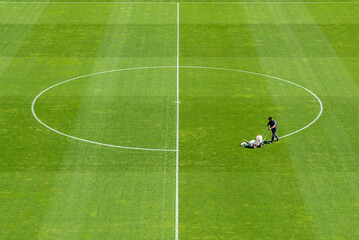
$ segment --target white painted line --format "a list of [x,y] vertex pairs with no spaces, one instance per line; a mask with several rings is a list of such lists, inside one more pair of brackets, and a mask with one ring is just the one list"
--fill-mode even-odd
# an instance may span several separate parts
[[359,3],[359,2],[185,2],[183,3],[190,4],[346,4]]
[[359,2],[321,2],[274,2],[276,1],[268,2],[260,2],[256,1],[258,2],[185,2],[183,3],[190,4],[346,4],[359,3]]
[[[41,1],[33,2],[23,2],[17,1],[19,2],[0,2],[0,4],[174,4],[177,2],[45,2]],[[332,2],[328,1],[330,2],[183,2],[180,4],[358,4],[359,2]]]
[[179,106],[180,102],[179,97],[179,53],[180,55],[179,48],[179,29],[180,25],[179,24],[180,20],[179,11],[179,3],[177,3],[177,102],[177,114],[176,129],[177,127],[176,134],[176,200],[175,204],[176,210],[175,209],[176,214],[175,218],[175,240],[178,240],[179,224]]
[[164,4],[162,3],[171,4],[176,4],[176,2],[45,2],[41,1],[27,2],[22,2],[18,1],[20,2],[0,2],[0,4]]
[[[43,94],[49,90],[53,88],[62,84],[67,83],[79,79],[87,77],[106,73],[124,71],[144,69],[176,68],[177,68],[177,94],[178,101],[179,99],[179,68],[209,69],[228,71],[239,72],[262,76],[281,81],[294,85],[301,88],[309,93],[316,98],[320,106],[320,110],[318,114],[314,120],[305,126],[299,129],[280,137],[282,138],[290,136],[303,130],[307,128],[313,124],[319,119],[322,114],[323,110],[323,106],[322,102],[318,96],[310,90],[300,85],[290,81],[281,78],[260,73],[252,72],[244,70],[222,68],[199,66],[180,66],[178,61],[177,66],[165,66],[143,67],[119,69],[112,70],[89,74],[81,76],[66,80],[51,86],[47,88],[38,94],[34,99],[31,106],[32,113],[35,119],[41,124],[52,131],[64,136],[80,141],[109,147],[131,149],[135,150],[158,151],[176,151],[176,164],[179,150],[178,147],[179,125],[179,121],[177,120],[176,147],[176,149],[155,149],[149,148],[135,147],[121,146],[103,143],[98,142],[75,137],[57,130],[49,126],[40,120],[37,116],[35,110],[35,104],[38,98]],[[179,101],[177,103],[177,118],[178,120],[179,112]]]
[[98,145],[116,148],[131,149],[136,150],[157,151],[176,151],[178,150],[168,149],[155,149],[151,148],[137,147],[123,146],[110,144],[93,141],[77,137],[64,133],[51,127],[40,120],[36,114],[35,109],[35,104],[38,98],[43,94],[49,90],[57,86],[79,79],[91,76],[108,73],[115,72],[133,70],[145,69],[162,68],[173,68],[173,66],[163,66],[161,67],[143,67],[135,68],[119,69],[106,71],[95,73],[85,75],[66,80],[51,86],[47,88],[38,94],[34,99],[31,106],[32,113],[36,120],[41,124],[52,131],[53,131],[59,134],[75,140],[81,141]]

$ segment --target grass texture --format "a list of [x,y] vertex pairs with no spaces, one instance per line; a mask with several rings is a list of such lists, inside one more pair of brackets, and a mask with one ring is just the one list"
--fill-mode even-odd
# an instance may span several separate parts
[[[180,2],[179,43],[179,91],[180,95],[179,132],[179,239],[244,239],[274,239],[332,240],[359,239],[359,151],[357,146],[359,87],[359,3],[259,3],[192,3]],[[177,3],[162,3],[0,3],[0,172],[0,239],[139,239],[175,239],[176,151],[144,151],[114,148],[82,142],[58,134],[44,127],[32,115],[31,104],[39,93],[50,86],[75,77],[116,69],[141,68],[100,74],[77,79],[49,89],[36,100],[35,111],[40,120],[54,129],[75,137],[112,145],[172,150],[176,148],[177,36]],[[302,88],[268,77],[222,69],[238,69],[282,78],[310,89],[323,101],[324,112],[318,121],[307,129],[260,149],[252,150],[238,147],[244,138],[251,139],[263,132],[268,116],[273,116],[278,121],[280,137],[308,125],[318,114],[320,108],[317,100]]]

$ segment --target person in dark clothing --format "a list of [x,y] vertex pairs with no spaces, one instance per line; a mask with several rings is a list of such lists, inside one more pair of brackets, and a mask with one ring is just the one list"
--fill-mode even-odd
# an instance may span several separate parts
[[268,143],[272,144],[273,142],[275,137],[276,138],[278,142],[280,138],[278,137],[277,133],[278,129],[276,121],[272,118],[274,117],[269,117],[268,119],[269,121],[267,125],[266,126],[266,127],[270,126],[269,128],[272,132],[272,137],[271,142]]

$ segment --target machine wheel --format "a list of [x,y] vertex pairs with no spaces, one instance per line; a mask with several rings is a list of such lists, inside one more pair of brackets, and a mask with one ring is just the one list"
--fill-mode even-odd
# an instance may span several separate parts
[[257,148],[257,145],[254,144],[253,147],[254,149]]
[[264,147],[264,143],[261,143],[260,146],[261,148]]

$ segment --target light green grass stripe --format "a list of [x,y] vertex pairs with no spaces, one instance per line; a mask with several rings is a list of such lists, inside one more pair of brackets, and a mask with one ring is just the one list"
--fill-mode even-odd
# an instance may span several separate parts
[[[48,215],[44,220],[39,238],[63,238],[74,239],[84,237],[91,237],[105,239],[121,238],[126,239],[168,239],[173,236],[174,226],[174,185],[174,177],[172,173],[174,154],[160,153],[129,153],[121,149],[119,153],[109,154],[109,158],[103,158],[100,153],[104,151],[85,144],[72,141],[68,145],[63,161],[62,166],[73,165],[76,170],[71,174],[64,172],[58,172],[56,178],[56,185],[59,191],[55,192],[51,203],[48,207]],[[73,122],[72,135],[83,134],[82,128],[87,125],[91,131],[86,133],[91,137],[99,138],[106,137],[106,124],[91,125],[91,118],[95,124],[99,119],[88,111],[89,107],[102,107],[98,105],[99,96],[103,96],[101,101],[105,107],[112,104],[111,97],[120,97],[124,104],[131,102],[137,103],[131,93],[140,93],[139,98],[145,97],[163,99],[168,108],[175,108],[175,69],[170,69],[149,74],[153,80],[158,80],[160,85],[157,90],[164,96],[153,96],[149,83],[151,79],[146,79],[143,71],[138,74],[134,71],[132,76],[129,70],[125,75],[100,75],[91,79],[84,80],[82,86],[84,94],[81,98],[79,110]],[[151,16],[162,21],[171,14],[175,14],[175,8],[170,8],[166,5],[142,8],[137,6],[131,5],[126,6],[116,5],[111,11],[108,22],[113,22],[119,18],[123,19],[120,25],[108,25],[104,33],[97,53],[98,57],[94,60],[91,72],[95,72],[101,69],[115,69],[128,64],[128,58],[121,58],[122,52],[126,52],[133,57],[131,64],[138,65],[152,63],[156,58],[149,57],[143,61],[141,56],[136,58],[137,51],[131,43],[137,43],[143,41],[148,44],[149,49],[155,48],[160,41],[173,41],[169,37],[173,31],[163,31],[161,36],[148,35],[137,38],[137,33],[148,33],[145,19]],[[104,166],[110,160],[120,164],[134,164],[134,170],[123,170],[104,172],[96,170],[96,164],[94,172],[87,173],[85,165],[92,165],[104,161]],[[142,114],[132,115],[121,118],[101,119],[118,126],[120,132],[134,133],[137,129],[120,129],[127,123],[137,122]],[[173,146],[174,126],[169,123],[164,130],[169,137],[163,140],[169,147]],[[166,118],[162,121],[169,122],[174,120],[173,110],[164,110],[156,118]],[[158,139],[149,139],[132,134],[130,139],[141,141],[147,140],[154,145]],[[147,163],[157,166],[155,168],[140,170]],[[107,138],[115,141],[118,134],[114,133]],[[119,57],[109,58],[100,57],[109,54]],[[170,17],[168,28],[175,28],[175,24],[171,24]],[[134,20],[138,23],[142,19],[142,24],[131,25]],[[158,111],[148,107],[149,113]],[[150,104],[137,102],[145,107]],[[71,225],[67,220],[71,215]],[[171,80],[174,87],[171,91]],[[144,132],[150,129],[139,129]],[[67,189],[63,193],[60,189]],[[127,110],[125,106],[121,107]]]
[[[16,7],[10,6],[0,6],[0,10],[1,14],[0,19],[1,23],[0,52],[0,80],[7,68],[10,64],[17,52],[20,48],[23,41],[29,33],[33,27],[39,19],[42,13],[46,9],[46,5],[42,5],[35,8],[29,8],[25,6]],[[5,94],[9,94],[5,87],[1,89],[0,93],[4,92]],[[10,24],[15,22],[17,25]]]
[[[180,199],[180,238],[189,239],[311,239],[313,235],[308,223],[299,226],[296,222],[306,215],[296,178],[290,174],[293,170],[289,151],[285,147],[287,139],[257,151],[238,148],[242,138],[253,137],[257,134],[261,134],[269,114],[275,114],[277,108],[288,109],[288,104],[294,101],[298,93],[292,97],[289,93],[272,95],[270,89],[276,83],[263,77],[236,72],[205,69],[183,69],[181,75],[182,91],[181,134],[181,177],[182,181]],[[264,71],[259,63],[261,55],[255,51],[256,42],[249,32],[242,5],[184,5],[182,19],[187,24],[182,27],[182,46],[185,46],[182,53],[182,65],[188,65],[194,61],[198,65],[228,68],[247,69],[253,72],[264,72],[271,75],[282,76],[271,72]],[[285,101],[273,104],[275,97]],[[283,83],[282,89],[293,90]]]
[[[357,98],[358,86],[325,35],[308,10],[310,6],[303,5],[294,7],[274,5],[262,10],[263,15],[253,14],[259,12],[255,9],[247,7],[247,18],[252,19],[258,17],[270,16],[271,20],[277,20],[281,25],[272,25],[274,29],[278,30],[278,35],[272,34],[265,34],[258,31],[253,33],[257,40],[267,42],[268,48],[259,47],[259,54],[268,55],[270,45],[276,45],[276,41],[280,43],[289,55],[282,58],[262,58],[262,65],[264,69],[273,69],[277,72],[287,72],[288,76],[296,77],[306,85],[318,92],[319,96],[326,96],[330,98]],[[316,164],[309,164],[313,160],[313,155],[321,156],[328,154],[325,161],[321,162],[322,157],[316,158],[317,166],[340,171],[353,164],[356,155],[355,146],[350,143],[351,147],[345,149],[325,149],[319,147],[315,144],[321,142],[328,146],[335,146],[337,141],[348,137],[351,133],[342,129],[342,124],[337,125],[333,123],[342,121],[340,110],[332,103],[323,99],[328,112],[324,115],[319,124],[308,132],[304,133],[302,141],[307,142],[304,153],[297,141],[289,144],[292,160],[295,164],[296,174],[301,188],[302,196],[305,201],[307,214],[312,217],[311,223],[317,239],[348,239],[355,238],[358,233],[357,229],[348,227],[356,217],[352,214],[344,213],[333,207],[330,198],[326,199],[320,197],[330,192],[334,195],[341,194],[341,187],[325,181],[325,175],[317,176],[315,168]],[[350,199],[355,199],[358,193],[356,185],[343,197],[343,201]],[[353,180],[345,172],[337,180],[344,186]],[[294,22],[303,20],[312,21],[312,25],[301,28]],[[330,11],[334,13],[339,9],[329,6],[323,7],[322,11]],[[341,203],[351,209],[350,204],[342,202],[339,197],[335,200]],[[347,155],[348,159],[338,161],[341,154]],[[353,114],[349,113],[344,118],[352,118]],[[335,137],[332,132],[336,132]],[[338,165],[336,169],[334,163]],[[278,48],[274,50],[281,51]]]
[[[75,170],[72,175],[65,172],[57,172],[55,180],[56,192],[54,192],[50,203],[47,207],[47,212],[38,235],[39,239],[53,239],[60,238],[75,239],[94,234],[86,230],[89,220],[85,220],[91,216],[91,211],[95,218],[99,214],[96,206],[91,207],[91,201],[98,193],[105,200],[107,195],[99,192],[99,190],[94,188],[94,183],[97,183],[96,179],[101,178],[102,174],[96,172],[92,173],[86,172],[81,167],[88,159],[87,155],[95,152],[91,147],[85,145],[80,148],[76,143],[70,142],[64,154],[62,166],[73,165]],[[91,104],[91,102],[87,102],[79,91],[78,95],[80,107],[73,120],[73,124],[77,122],[81,122],[84,112],[80,110],[85,108],[87,104]],[[108,33],[105,29],[100,39],[102,40],[99,47],[94,51],[101,52]],[[106,12],[108,15],[106,22],[116,14],[116,8],[114,9],[108,9]],[[88,89],[91,85],[84,81],[81,88]],[[89,66],[92,70],[97,60],[93,58],[92,66]],[[57,9],[51,9],[51,12],[57,13]],[[71,222],[68,221],[67,217],[71,217]],[[91,17],[96,19],[96,14]],[[66,23],[66,19],[60,19]],[[95,131],[96,135],[101,133]],[[48,17],[44,15],[45,20]],[[76,126],[73,131],[76,132]],[[103,227],[94,229],[100,229]]]

